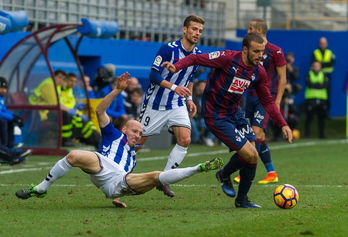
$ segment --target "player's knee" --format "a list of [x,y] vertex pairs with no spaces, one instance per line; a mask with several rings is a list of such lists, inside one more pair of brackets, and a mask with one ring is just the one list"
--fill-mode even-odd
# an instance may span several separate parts
[[72,150],[74,151],[70,151],[66,157],[69,163],[73,166],[74,166],[75,162],[76,164],[79,158],[79,152],[76,150]]
[[257,164],[257,162],[259,155],[256,149],[251,153],[251,158],[249,163],[252,164]]
[[185,136],[187,137],[182,137],[177,140],[177,142],[180,146],[184,147],[188,147],[191,142],[191,140],[190,136]]
[[259,155],[258,154],[256,149],[251,149],[246,153],[248,154],[245,154],[243,158],[250,164],[257,164],[257,160]]

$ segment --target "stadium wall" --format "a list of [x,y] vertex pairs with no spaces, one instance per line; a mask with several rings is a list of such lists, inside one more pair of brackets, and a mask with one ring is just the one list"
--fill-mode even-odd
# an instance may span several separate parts
[[[300,76],[299,83],[304,87],[304,79],[311,65],[311,54],[313,50],[317,48],[319,38],[323,36],[328,37],[329,47],[336,54],[336,63],[332,78],[331,91],[331,100],[330,117],[341,117],[345,116],[345,94],[344,87],[346,80],[347,63],[343,59],[347,54],[348,49],[345,45],[345,39],[347,39],[348,32],[313,31],[279,30],[269,30],[267,36],[269,41],[283,48],[285,53],[291,51],[295,53],[296,60],[295,63],[300,69]],[[117,67],[116,75],[120,75],[127,70],[133,76],[139,78],[143,88],[147,88],[148,82],[148,76],[153,59],[157,51],[162,44],[158,42],[151,42],[124,40],[106,39],[95,39],[85,37],[82,41],[78,53],[85,74],[93,78],[97,69],[98,68],[108,63],[114,63]],[[71,57],[65,57],[66,45],[62,42],[58,42],[50,48],[49,56],[55,70],[60,68],[69,72],[76,70],[75,64]],[[0,61],[13,45],[28,34],[28,32],[17,32],[4,35],[0,35]],[[242,49],[240,40],[230,41],[230,40],[225,43],[227,49],[238,50]],[[203,52],[209,52],[222,49],[221,48],[205,46],[199,46]],[[298,106],[304,102],[304,89],[296,97]],[[242,38],[246,34],[246,30],[237,30],[237,36]],[[205,72],[199,75],[199,79],[206,79],[209,69]],[[69,39],[73,42],[77,42],[78,36],[70,36]]]
[[[97,68],[104,66],[106,64],[111,63],[116,65],[116,75],[119,75],[127,71],[133,76],[139,78],[143,88],[147,88],[150,69],[156,53],[163,43],[155,42],[150,42],[130,40],[108,39],[99,39],[84,37],[80,45],[78,52],[79,58],[84,70],[84,73],[93,79],[96,73]],[[49,54],[49,58],[54,70],[61,69],[70,72],[78,72],[74,61],[69,52],[65,42],[62,40],[50,47]],[[28,34],[28,32],[17,32],[4,35],[0,35],[0,61],[4,57],[7,51],[20,40]],[[35,74],[47,73],[44,62],[41,58],[42,62],[36,63],[34,70],[36,70]],[[206,46],[198,46],[204,52],[209,52],[217,50],[221,50],[221,48]],[[78,41],[78,36],[68,36],[73,45]],[[205,79],[207,75],[207,72],[200,75],[201,79]]]

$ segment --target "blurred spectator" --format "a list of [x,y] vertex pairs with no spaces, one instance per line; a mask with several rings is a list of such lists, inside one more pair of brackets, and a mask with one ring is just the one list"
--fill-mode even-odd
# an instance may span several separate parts
[[7,93],[7,89],[8,85],[7,81],[4,77],[0,77],[0,140],[1,144],[5,146],[10,149],[14,148],[14,126],[17,125],[20,127],[24,126],[22,118],[16,115],[11,111],[8,110],[5,103],[5,96]]
[[[289,126],[292,130],[297,129],[298,121],[298,119],[299,121],[297,108],[295,102],[290,93],[286,90],[285,90],[280,106],[280,110],[285,120],[288,124]],[[273,131],[273,141],[279,141],[283,140],[282,137],[282,130],[275,124],[273,120],[271,120],[271,124]],[[283,139],[286,140],[286,138]]]
[[286,77],[287,79],[286,88],[285,88],[290,94],[295,95],[302,89],[301,85],[295,83],[297,82],[299,78],[300,70],[297,66],[294,65],[295,57],[293,53],[292,52],[288,52],[286,55],[286,63],[287,61],[286,68]]
[[[96,98],[95,93],[92,86],[90,84],[90,77],[86,75],[84,75],[83,78],[83,80],[80,80],[80,85],[73,88],[75,97],[79,99],[84,98],[86,98],[86,92],[87,90],[88,97],[91,99]],[[86,86],[86,90],[85,92],[85,88]]]
[[97,73],[92,83],[91,84],[95,93],[99,93],[103,88],[111,83],[113,79],[116,72],[116,66],[112,64],[107,64],[103,67],[101,67],[97,69]]
[[[62,70],[55,70],[53,77],[49,77],[43,80],[33,91],[30,95],[28,99],[30,105],[58,105],[57,93],[59,99],[61,96],[61,89],[66,86],[66,81],[67,74]],[[69,115],[67,107],[60,103],[60,109],[62,112],[62,119],[61,134],[63,146],[71,140],[73,135],[72,116]],[[39,110],[40,120],[45,121],[53,122],[57,124],[59,120],[58,120],[56,111],[44,110]],[[49,127],[52,131],[57,125]],[[42,132],[47,133],[47,128]]]
[[311,69],[306,77],[305,103],[306,107],[305,137],[309,139],[310,133],[311,124],[315,116],[317,116],[318,124],[319,138],[323,139],[327,138],[324,132],[325,130],[325,119],[327,118],[328,104],[328,92],[327,94],[328,88],[329,80],[326,75],[321,69],[321,62],[313,62]]
[[206,85],[206,81],[202,80],[198,80],[194,85],[193,90],[193,101],[197,107],[197,111],[196,115],[192,118],[190,118],[191,126],[191,138],[193,143],[203,143],[207,145],[208,146],[214,146],[216,141],[216,137],[208,130],[204,121],[204,119],[201,115],[201,101],[202,95]]
[[4,163],[8,163],[11,165],[15,165],[26,161],[27,156],[29,156],[32,152],[31,148],[23,152],[19,152],[15,149],[16,150],[10,150],[8,147],[1,144],[0,145],[0,164]]
[[124,97],[124,103],[126,112],[128,116],[133,118],[138,119],[140,114],[140,104],[142,101],[143,92],[140,84],[138,79],[134,77],[131,77],[129,83],[127,87],[122,93]]
[[141,105],[141,103],[143,99],[143,92],[141,88],[137,87],[129,94],[130,103],[130,107],[126,106],[126,111],[129,117],[138,120],[140,115]]
[[[80,103],[77,103],[72,89],[76,86],[78,78],[74,73],[69,73],[66,78],[66,86],[61,88],[61,93],[60,102],[68,109],[68,113],[71,117],[72,135],[70,138],[75,139],[85,144],[94,146],[96,150],[98,150],[101,138],[100,134],[98,133],[94,124],[90,121],[88,117],[81,112]],[[64,144],[67,145],[73,145],[71,144]]]
[[[108,115],[109,115],[112,122],[115,127],[120,130],[125,123],[129,118],[125,109],[124,102],[124,96],[120,93],[116,98],[110,105],[109,107],[106,111]],[[100,91],[99,96],[101,98],[105,97],[108,94],[116,87],[117,79],[117,77],[114,77],[112,81]]]
[[[54,76],[53,78],[49,77],[43,80],[33,91],[30,95],[28,99],[29,100],[29,104],[34,105],[57,105],[58,103],[55,85],[56,85],[58,90],[58,94],[60,94],[60,90],[61,86],[64,86],[64,81],[67,75],[64,71],[60,70],[56,70],[55,72],[54,70]],[[39,111],[40,115],[40,119],[43,120],[47,120],[50,115],[48,110],[41,110]],[[66,108],[61,106],[62,111],[63,110],[67,110]]]
[[312,59],[312,63],[316,61],[321,63],[321,69],[324,74],[326,74],[327,80],[328,78],[327,92],[328,96],[327,103],[328,109],[330,106],[330,92],[331,86],[332,73],[334,69],[335,59],[335,55],[331,50],[327,48],[328,46],[328,42],[326,38],[322,36],[319,40],[319,48],[313,51]]

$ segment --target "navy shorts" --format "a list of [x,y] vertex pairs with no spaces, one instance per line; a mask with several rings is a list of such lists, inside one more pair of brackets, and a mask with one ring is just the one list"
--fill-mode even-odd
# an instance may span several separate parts
[[244,116],[244,114],[240,108],[237,112],[227,117],[221,117],[223,118],[215,117],[205,117],[205,122],[209,130],[222,142],[229,147],[230,151],[238,151],[244,146],[247,141],[251,142],[256,141],[255,135],[250,125]]
[[266,132],[270,118],[270,116],[269,115],[263,107],[258,97],[248,95],[246,101],[245,116],[252,126],[263,128]]

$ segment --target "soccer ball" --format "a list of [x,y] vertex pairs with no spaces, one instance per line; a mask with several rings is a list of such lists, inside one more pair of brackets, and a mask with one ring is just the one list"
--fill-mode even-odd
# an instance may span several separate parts
[[300,131],[298,129],[294,129],[293,128],[292,133],[294,139],[299,139],[300,137]]
[[285,209],[290,209],[296,206],[297,203],[299,199],[299,195],[295,187],[289,184],[281,184],[283,185],[279,185],[274,191],[273,196],[275,204],[279,207]]

